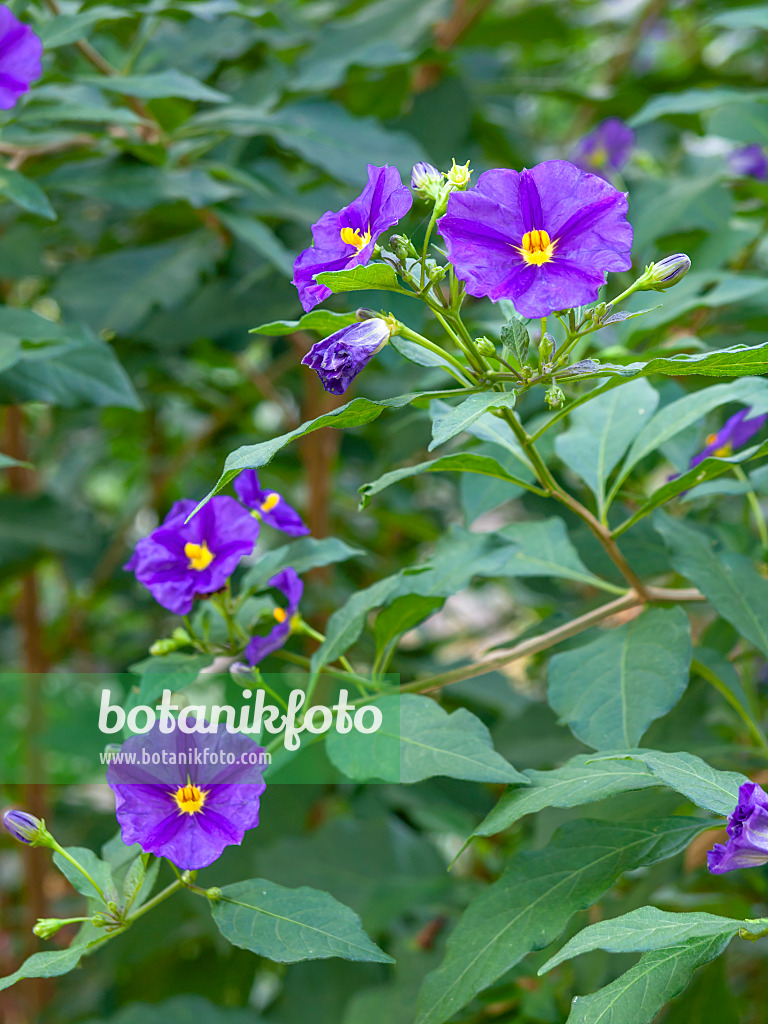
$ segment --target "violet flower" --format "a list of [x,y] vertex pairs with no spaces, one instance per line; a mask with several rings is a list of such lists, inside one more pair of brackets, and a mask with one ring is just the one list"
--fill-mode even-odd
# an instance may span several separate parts
[[297,288],[303,309],[308,311],[332,294],[329,288],[315,281],[315,276],[321,272],[346,270],[369,262],[378,237],[395,224],[410,210],[413,200],[410,190],[402,183],[398,169],[387,165],[380,167],[368,164],[368,182],[361,195],[348,206],[337,212],[327,211],[312,227],[314,246],[301,252],[295,262],[293,283]]
[[259,799],[265,788],[259,747],[246,735],[228,732],[221,724],[215,732],[182,732],[177,725],[170,733],[162,732],[157,722],[148,733],[130,737],[121,747],[122,752],[135,755],[133,765],[124,760],[111,760],[107,772],[107,782],[116,795],[116,815],[125,845],[138,843],[145,852],[169,859],[180,870],[198,870],[214,862],[227,846],[241,844],[245,831],[259,825]]
[[256,666],[270,654],[279,649],[285,644],[292,630],[294,621],[303,592],[303,583],[293,568],[285,568],[268,581],[268,586],[280,591],[286,599],[287,607],[276,607],[273,613],[276,623],[267,636],[253,636],[245,650],[245,656],[251,666]]
[[44,830],[44,824],[42,820],[27,812],[15,809],[4,812],[3,817],[3,824],[7,831],[18,841],[30,845],[37,845],[36,841],[42,837]]
[[768,179],[768,157],[760,144],[756,143],[741,148],[735,149],[728,155],[728,163],[731,171],[734,175],[751,177],[763,181]]
[[474,189],[450,194],[446,213],[437,223],[445,240],[450,260],[469,294],[494,300],[510,299],[521,316],[541,318],[555,311],[595,302],[607,271],[627,271],[631,266],[632,229],[627,220],[628,199],[604,179],[585,172],[567,161],[549,161],[519,172],[506,169],[492,169],[481,175]]
[[621,118],[611,117],[602,121],[588,134],[580,140],[574,151],[573,162],[583,169],[604,176],[604,171],[619,171],[626,163],[635,144],[635,133]]
[[729,818],[727,827],[728,839],[725,844],[717,844],[707,853],[709,871],[716,875],[743,868],[758,866],[768,863],[768,796],[758,784],[749,782],[741,785],[739,791],[739,802]]
[[762,414],[752,417],[750,408],[743,408],[728,419],[723,427],[717,432],[710,435],[706,438],[706,445],[702,451],[693,456],[688,467],[691,469],[698,465],[705,459],[712,456],[721,458],[730,456],[735,451],[745,446],[762,428],[768,418],[768,414]]
[[134,554],[124,568],[134,573],[138,581],[148,589],[159,604],[176,614],[185,615],[191,611],[195,595],[208,595],[223,588],[242,557],[251,553],[259,532],[259,522],[230,497],[216,495],[186,524],[186,519],[196,507],[196,502],[186,499],[175,502],[162,525],[137,543]]
[[309,535],[310,531],[299,514],[278,492],[265,490],[261,488],[257,472],[251,468],[241,472],[234,482],[234,489],[242,504],[249,508],[260,521],[291,536]]
[[42,74],[41,58],[43,50],[42,42],[29,25],[20,21],[8,6],[0,4],[0,109],[6,110],[14,107],[22,95],[29,91],[30,84],[40,78]]
[[373,318],[341,329],[330,336],[314,344],[301,361],[317,372],[326,392],[339,395],[344,393],[357,375],[362,371],[371,359],[388,341],[391,333],[390,328],[382,318]]

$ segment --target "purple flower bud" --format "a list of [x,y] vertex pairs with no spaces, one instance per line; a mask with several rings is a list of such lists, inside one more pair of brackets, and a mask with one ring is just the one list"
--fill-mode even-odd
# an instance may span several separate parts
[[419,162],[412,168],[411,183],[411,188],[418,191],[441,183],[442,176],[438,169],[431,164],[426,162]]
[[759,180],[768,180],[768,157],[758,142],[744,147],[733,150],[728,157],[728,163],[731,171],[734,175],[752,177]]
[[8,832],[17,840],[26,844],[36,845],[35,841],[41,839],[44,831],[44,823],[36,817],[26,812],[19,810],[8,810],[3,815],[3,823]]
[[715,844],[714,848],[708,852],[708,866],[711,873],[718,874],[747,867],[759,866],[768,863],[768,796],[758,784],[749,782],[742,785],[739,790],[739,802],[728,819],[727,832],[729,837],[726,844]]
[[317,372],[325,390],[330,393],[339,395],[345,392],[353,380],[389,339],[391,333],[390,328],[383,319],[377,318],[343,328],[327,338],[316,343],[302,360],[303,364],[307,365]]
[[664,290],[675,285],[687,274],[691,267],[691,259],[685,254],[679,253],[667,257],[649,267],[649,286],[655,290]]

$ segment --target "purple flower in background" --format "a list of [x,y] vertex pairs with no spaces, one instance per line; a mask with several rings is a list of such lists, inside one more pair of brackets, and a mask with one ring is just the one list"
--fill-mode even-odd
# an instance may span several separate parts
[[722,457],[730,456],[735,451],[745,446],[762,428],[768,418],[766,414],[751,417],[751,409],[745,408],[729,418],[721,430],[708,436],[705,448],[691,459],[689,468],[693,468],[698,465],[706,458],[711,456]]
[[574,152],[573,162],[583,169],[601,175],[605,171],[618,171],[626,164],[635,142],[635,133],[624,121],[616,117],[611,117],[601,122],[588,134],[581,139]]
[[261,488],[258,475],[255,470],[249,469],[241,472],[234,482],[234,489],[241,502],[248,508],[253,510],[259,520],[291,536],[302,536],[310,533],[310,529],[305,524],[296,510],[292,508],[278,492],[268,491]]
[[3,825],[15,839],[26,844],[35,845],[35,841],[41,836],[44,825],[41,820],[27,812],[14,809],[3,813]]
[[731,171],[734,175],[751,177],[761,180],[768,180],[768,158],[764,150],[759,144],[755,143],[742,148],[735,149],[728,155],[728,163]]
[[380,318],[374,318],[341,329],[330,336],[314,344],[301,362],[316,371],[325,390],[330,393],[339,395],[344,393],[357,375],[361,372],[375,354],[389,339],[391,332],[386,322]]
[[382,232],[397,223],[410,209],[413,201],[410,190],[403,185],[398,170],[388,165],[381,167],[368,164],[368,182],[360,196],[339,212],[327,211],[312,228],[314,246],[303,251],[295,261],[293,283],[297,288],[303,309],[307,312],[331,294],[330,288],[315,282],[315,276],[322,272],[343,270],[369,263],[375,243]]
[[250,554],[259,535],[259,522],[231,497],[215,496],[188,523],[184,521],[196,507],[196,502],[186,499],[175,502],[162,525],[138,542],[134,554],[124,568],[134,573],[137,580],[147,588],[162,606],[179,615],[191,612],[195,595],[213,593],[223,587],[243,556]]
[[446,214],[437,222],[452,261],[469,294],[494,300],[510,299],[521,316],[546,317],[550,312],[594,302],[605,279],[605,271],[622,271],[631,268],[632,229],[626,218],[628,206],[626,196],[600,177],[586,172],[565,161],[549,161],[519,172],[506,169],[492,169],[481,175],[475,187],[465,192],[454,192],[449,196]]
[[255,636],[251,639],[244,652],[250,665],[255,666],[270,654],[282,647],[290,635],[293,625],[293,620],[297,613],[299,603],[303,594],[303,583],[293,568],[286,568],[277,574],[268,581],[268,586],[280,591],[286,599],[287,607],[276,607],[273,612],[276,624],[267,636]]
[[135,753],[134,763],[111,761],[107,771],[107,782],[116,795],[116,815],[125,845],[138,843],[145,852],[167,858],[181,870],[196,870],[208,866],[220,856],[226,846],[241,844],[245,831],[259,825],[259,799],[265,788],[259,756],[262,750],[248,736],[229,732],[220,724],[215,732],[182,732],[177,724],[171,733],[163,733],[158,722],[147,734],[131,736],[120,749],[128,754]]
[[0,109],[6,110],[13,108],[24,93],[28,92],[31,83],[42,76],[41,58],[43,50],[42,42],[31,28],[19,20],[7,6],[0,4]]
[[707,854],[709,871],[715,875],[738,869],[762,865],[768,862],[768,796],[758,784],[749,782],[741,785],[739,791],[739,802],[728,819],[727,832],[729,837],[726,844],[716,844]]

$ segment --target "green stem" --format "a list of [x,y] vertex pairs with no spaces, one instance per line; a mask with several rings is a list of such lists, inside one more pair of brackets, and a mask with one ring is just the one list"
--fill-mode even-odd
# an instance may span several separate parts
[[59,844],[56,840],[52,838],[51,843],[52,848],[75,867],[91,884],[105,905],[108,903],[104,893],[101,888],[86,869]]
[[420,291],[424,289],[426,281],[426,262],[430,239],[437,219],[439,215],[437,205],[435,202],[430,220],[427,227],[422,250],[420,284]]
[[740,702],[730,690],[714,672],[706,664],[694,659],[690,667],[716,689],[737,712],[759,745],[764,756],[768,757],[768,738],[759,725],[754,721]]
[[149,900],[131,914],[126,917],[125,922],[127,926],[141,916],[154,908],[186,885],[185,881],[181,878],[177,878],[176,880],[151,899]]
[[460,383],[466,386],[471,386],[470,382],[464,376],[466,369],[452,354],[447,352],[426,338],[402,324],[400,324],[397,333],[408,339],[413,341],[422,347],[432,352],[449,362],[459,373],[453,375]]
[[732,468],[734,475],[743,483],[747,485],[748,489],[746,493],[747,500],[751,508],[762,546],[764,555],[768,554],[768,526],[757,495],[752,487],[751,483],[748,476],[741,467],[733,464]]

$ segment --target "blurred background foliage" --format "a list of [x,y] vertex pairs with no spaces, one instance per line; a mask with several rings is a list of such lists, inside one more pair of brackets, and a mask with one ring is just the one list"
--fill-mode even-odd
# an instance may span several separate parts
[[[351,200],[365,179],[365,163],[395,163],[406,176],[417,159],[519,168],[570,154],[579,137],[608,115],[629,120],[638,143],[618,185],[629,192],[637,266],[679,249],[690,253],[695,268],[658,311],[601,333],[605,354],[763,342],[768,321],[768,183],[732,174],[726,157],[735,146],[768,142],[768,7],[713,0],[377,0],[373,2],[182,0],[106,4],[50,0],[13,5],[45,41],[45,75],[18,109],[0,116],[0,398],[2,409],[0,520],[0,647],[4,666],[37,674],[54,666],[80,672],[126,671],[168,627],[168,617],[121,567],[137,538],[156,525],[176,498],[203,496],[233,448],[275,436],[337,403],[298,362],[314,336],[249,336],[251,326],[301,315],[290,271],[316,217]],[[367,930],[399,959],[396,968],[328,961],[283,968],[222,944],[199,901],[182,896],[75,973],[54,983],[27,982],[0,996],[3,1021],[273,1024],[408,1024],[422,977],[439,962],[449,923],[525,839],[541,845],[574,811],[550,809],[494,838],[478,840],[448,876],[446,866],[497,795],[493,788],[435,778],[413,786],[282,786],[266,791],[262,825],[217,865],[216,884],[251,874],[326,889],[359,912]],[[261,477],[301,509],[316,536],[333,535],[365,550],[365,556],[310,574],[304,615],[317,626],[354,590],[425,558],[450,525],[484,527],[552,512],[541,500],[492,481],[427,475],[392,487],[359,512],[357,488],[395,466],[424,458],[431,427],[425,410],[410,408],[348,433],[320,432],[285,450]],[[589,588],[552,578],[477,582],[405,639],[391,667],[407,680],[574,613],[595,596]],[[491,726],[496,747],[520,768],[549,768],[584,750],[543,702],[544,671],[536,658],[447,691],[447,706],[466,705]],[[611,916],[645,903],[749,916],[767,899],[765,875],[756,870],[709,889],[701,848],[619,883],[590,913]],[[513,970],[463,1012],[465,1021],[554,1022],[564,1020],[571,995],[604,985],[630,962],[596,951],[540,980],[538,954]],[[761,1022],[767,998],[764,950],[739,951],[703,969],[666,1014],[667,1021]],[[77,902],[38,856],[25,861],[3,839],[0,848],[0,975],[14,969],[28,944],[30,914],[77,912]],[[718,765],[756,768],[743,725],[716,694],[695,678],[679,707],[649,734],[648,746],[694,750]],[[47,816],[62,843],[97,846],[115,831],[104,789],[53,787]],[[357,379],[356,392],[379,398],[440,383],[439,372],[405,362],[388,348]],[[755,550],[739,496],[697,496],[690,509],[737,550]],[[712,424],[689,427],[646,470],[658,482],[699,448]],[[660,812],[661,800],[639,791],[593,805],[588,816],[613,820]],[[644,526],[627,539],[626,550],[646,574],[663,567],[659,536]],[[571,535],[585,564],[614,579],[595,543],[574,521]],[[701,618],[710,647],[727,653],[736,638],[731,626]],[[366,306],[391,308],[418,330],[420,314],[394,297],[365,295]],[[742,665],[751,696],[763,701],[764,666],[752,656]],[[24,720],[23,708],[5,708],[8,736]],[[374,649],[363,639],[353,660],[364,666]],[[663,402],[682,394],[679,382],[663,382]],[[416,204],[406,228],[422,229],[424,208]],[[23,799],[18,788],[7,787],[5,802]]]

